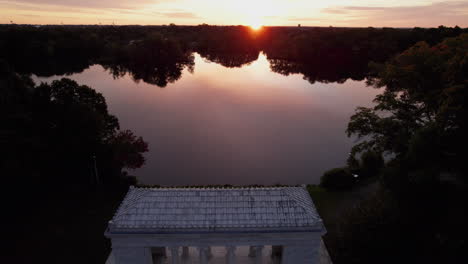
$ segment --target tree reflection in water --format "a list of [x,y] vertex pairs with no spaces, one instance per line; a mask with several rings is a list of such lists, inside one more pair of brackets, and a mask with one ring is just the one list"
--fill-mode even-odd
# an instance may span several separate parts
[[458,27],[450,28],[442,27],[430,29],[354,28],[317,28],[265,27],[259,32],[243,26],[211,26],[207,25],[193,26],[106,26],[68,27],[44,26],[39,28],[28,26],[5,25],[0,28],[0,32],[3,37],[0,41],[0,60],[5,60],[15,72],[26,74],[35,74],[39,76],[68,75],[81,72],[92,64],[100,64],[118,79],[127,73],[137,82],[141,81],[158,86],[163,87],[180,79],[185,68],[192,73],[194,69],[194,59],[193,52],[199,53],[203,58],[229,68],[243,67],[257,60],[260,52],[264,52],[268,59],[272,71],[283,75],[294,74],[302,74],[310,83],[321,82],[335,82],[342,83],[348,79],[361,80],[369,76],[368,67],[369,62],[382,62],[419,41],[424,41],[434,44],[447,37],[454,37],[467,30]]
[[104,68],[110,71],[115,78],[123,77],[128,72],[136,83],[142,80],[147,83],[163,87],[180,79],[183,69],[187,67],[189,72],[193,72],[194,66],[194,57],[191,52],[182,48],[179,43],[171,39],[166,38],[159,34],[152,34],[142,40],[134,42],[125,47],[117,56],[111,58],[110,64],[103,63]]
[[228,68],[237,68],[245,66],[250,64],[258,59],[259,55],[259,51],[250,51],[252,52],[246,51],[248,52],[232,52],[228,53],[212,52],[200,52],[201,57],[207,60],[221,65]]

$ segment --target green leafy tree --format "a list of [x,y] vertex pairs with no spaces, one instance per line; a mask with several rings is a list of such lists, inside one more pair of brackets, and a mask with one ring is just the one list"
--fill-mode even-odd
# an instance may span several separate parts
[[351,118],[347,131],[349,136],[356,135],[364,140],[352,149],[353,155],[370,150],[393,155],[401,164],[409,169],[431,168],[440,172],[448,172],[458,175],[466,175],[467,167],[462,157],[466,155],[467,135],[468,71],[468,34],[463,34],[458,37],[448,39],[432,47],[423,42],[418,43],[383,65],[373,65],[374,69],[378,72],[368,83],[378,88],[385,87],[384,92],[375,98],[376,107],[370,108],[359,107]]

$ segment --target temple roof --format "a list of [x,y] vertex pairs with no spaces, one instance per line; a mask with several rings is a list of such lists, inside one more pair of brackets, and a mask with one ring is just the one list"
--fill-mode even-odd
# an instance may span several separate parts
[[139,188],[131,187],[112,220],[109,223],[109,233],[133,232],[154,233],[188,231],[202,231],[215,232],[219,231],[264,230],[276,230],[280,231],[299,230],[323,230],[323,224],[307,191],[304,187],[239,188]]

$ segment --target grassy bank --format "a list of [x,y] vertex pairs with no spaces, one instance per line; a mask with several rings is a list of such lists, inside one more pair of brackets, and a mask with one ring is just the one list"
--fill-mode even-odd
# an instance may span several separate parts
[[355,185],[352,190],[342,191],[329,191],[317,185],[308,185],[307,188],[320,215],[321,216],[328,231],[331,232],[336,228],[337,223],[339,223],[340,219],[348,210],[356,205],[360,201],[368,196],[377,189],[378,185],[377,179],[372,178]]

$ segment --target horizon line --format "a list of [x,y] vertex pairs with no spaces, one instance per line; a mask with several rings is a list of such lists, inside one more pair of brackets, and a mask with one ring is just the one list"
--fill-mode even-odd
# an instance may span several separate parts
[[[57,24],[35,24],[13,23],[0,23],[0,26],[38,26],[117,26],[145,26],[168,27],[172,25],[179,27],[189,27],[206,26],[229,27],[236,27],[240,26],[247,27],[251,27],[250,25],[246,25],[238,24],[239,25],[231,24],[205,24],[207,23],[189,25],[172,23],[168,24],[100,24],[102,23],[94,24],[67,24],[63,23]],[[422,28],[426,29],[444,27],[449,28],[453,28],[457,27],[461,28],[468,29],[468,26],[465,27],[457,25],[453,26],[448,26],[442,25],[430,27],[412,26],[403,27],[383,26],[335,26],[331,25],[327,26],[309,26],[299,23],[296,25],[261,25],[265,28],[272,27],[281,27],[304,28],[383,28],[392,28],[405,29]]]

